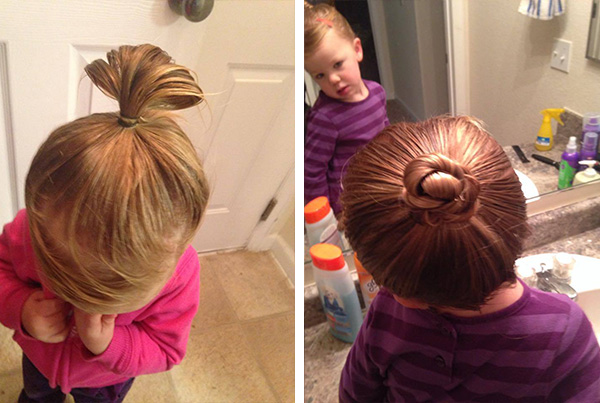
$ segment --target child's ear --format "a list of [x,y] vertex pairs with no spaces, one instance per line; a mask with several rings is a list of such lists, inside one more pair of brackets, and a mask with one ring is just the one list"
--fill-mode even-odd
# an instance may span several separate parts
[[361,42],[359,38],[355,38],[353,42],[354,49],[357,55],[357,61],[360,62],[362,61],[363,57],[363,51]]

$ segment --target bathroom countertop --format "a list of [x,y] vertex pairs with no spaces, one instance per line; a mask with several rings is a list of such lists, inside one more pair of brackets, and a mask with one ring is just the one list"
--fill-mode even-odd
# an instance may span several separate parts
[[581,118],[569,112],[561,114],[565,126],[557,126],[557,131],[554,137],[554,145],[552,149],[547,151],[537,151],[534,146],[535,135],[531,136],[531,141],[526,143],[518,144],[529,161],[528,163],[523,163],[519,158],[513,149],[512,145],[503,147],[513,167],[529,177],[535,184],[540,194],[545,194],[557,190],[559,171],[554,167],[536,160],[531,157],[532,154],[537,154],[559,162],[567,144],[570,136],[576,136],[579,142],[580,140],[582,127]]
[[[308,403],[325,402],[338,402],[338,388],[340,375],[350,348],[351,344],[343,342],[333,337],[329,332],[327,322],[321,322],[304,328],[305,351],[304,356],[304,372],[305,376],[304,401]],[[562,252],[600,258],[600,227],[594,229],[541,246],[526,250],[523,256],[545,253]],[[305,298],[309,297],[313,291],[308,285],[305,289]]]
[[557,137],[554,147],[548,151],[540,151],[536,150],[533,144],[518,144],[529,161],[528,163],[523,163],[518,157],[512,146],[505,146],[503,148],[509,159],[513,168],[520,171],[531,179],[536,186],[540,195],[552,192],[558,190],[558,180],[559,170],[552,166],[534,159],[530,155],[537,154],[551,159],[560,163],[562,152],[564,151],[567,141],[561,137]]

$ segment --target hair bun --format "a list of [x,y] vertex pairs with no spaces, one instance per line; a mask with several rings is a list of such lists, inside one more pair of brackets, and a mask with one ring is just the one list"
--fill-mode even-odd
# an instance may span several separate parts
[[420,223],[434,226],[444,223],[464,222],[469,220],[473,215],[478,207],[479,183],[467,168],[441,154],[426,154],[416,158],[407,165],[404,172],[404,188],[402,194],[402,199],[411,212],[415,220]]

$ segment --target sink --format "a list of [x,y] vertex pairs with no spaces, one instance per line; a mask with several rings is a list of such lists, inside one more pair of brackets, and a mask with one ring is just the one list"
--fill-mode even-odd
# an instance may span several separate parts
[[533,181],[526,175],[520,171],[516,169],[514,170],[518,177],[521,183],[521,188],[526,199],[526,204],[539,199],[539,192],[537,187]]
[[[583,310],[591,322],[597,337],[600,341],[600,259],[580,255],[570,254],[575,260],[575,264],[572,272],[570,285],[577,291],[578,295],[576,302]],[[540,271],[540,265],[545,264],[547,268],[552,268],[554,253],[549,253],[527,256],[519,259],[514,263],[518,274],[524,268],[534,268]]]

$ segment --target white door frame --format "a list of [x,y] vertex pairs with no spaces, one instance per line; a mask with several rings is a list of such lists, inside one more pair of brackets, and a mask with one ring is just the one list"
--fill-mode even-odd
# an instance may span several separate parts
[[293,166],[287,173],[283,181],[273,197],[277,200],[277,203],[266,220],[258,222],[250,235],[247,245],[247,249],[253,251],[260,251],[270,249],[276,239],[277,235],[273,230],[275,223],[280,220],[285,212],[285,207],[289,203],[294,201],[294,174],[295,170]]
[[[453,115],[469,114],[470,110],[469,89],[468,46],[468,8],[466,0],[443,0],[444,6],[446,41],[448,60],[448,88],[450,112]],[[369,10],[381,82],[387,94],[388,99],[395,99],[395,92],[388,42],[385,15],[383,4],[384,0],[368,0]]]
[[446,43],[448,62],[448,87],[450,111],[451,115],[470,115],[469,67],[468,28],[468,8],[466,0],[444,0],[445,29],[446,33]]
[[12,126],[10,112],[11,111],[10,104],[7,59],[7,48],[5,44],[0,42],[0,232],[3,225],[11,221],[16,214],[17,210],[16,177],[14,159],[14,149],[12,139]]
[[383,3],[386,0],[368,0],[368,6],[375,49],[381,84],[384,88],[386,93],[387,99],[395,99],[395,89],[391,65],[391,60],[389,50],[386,21]]

